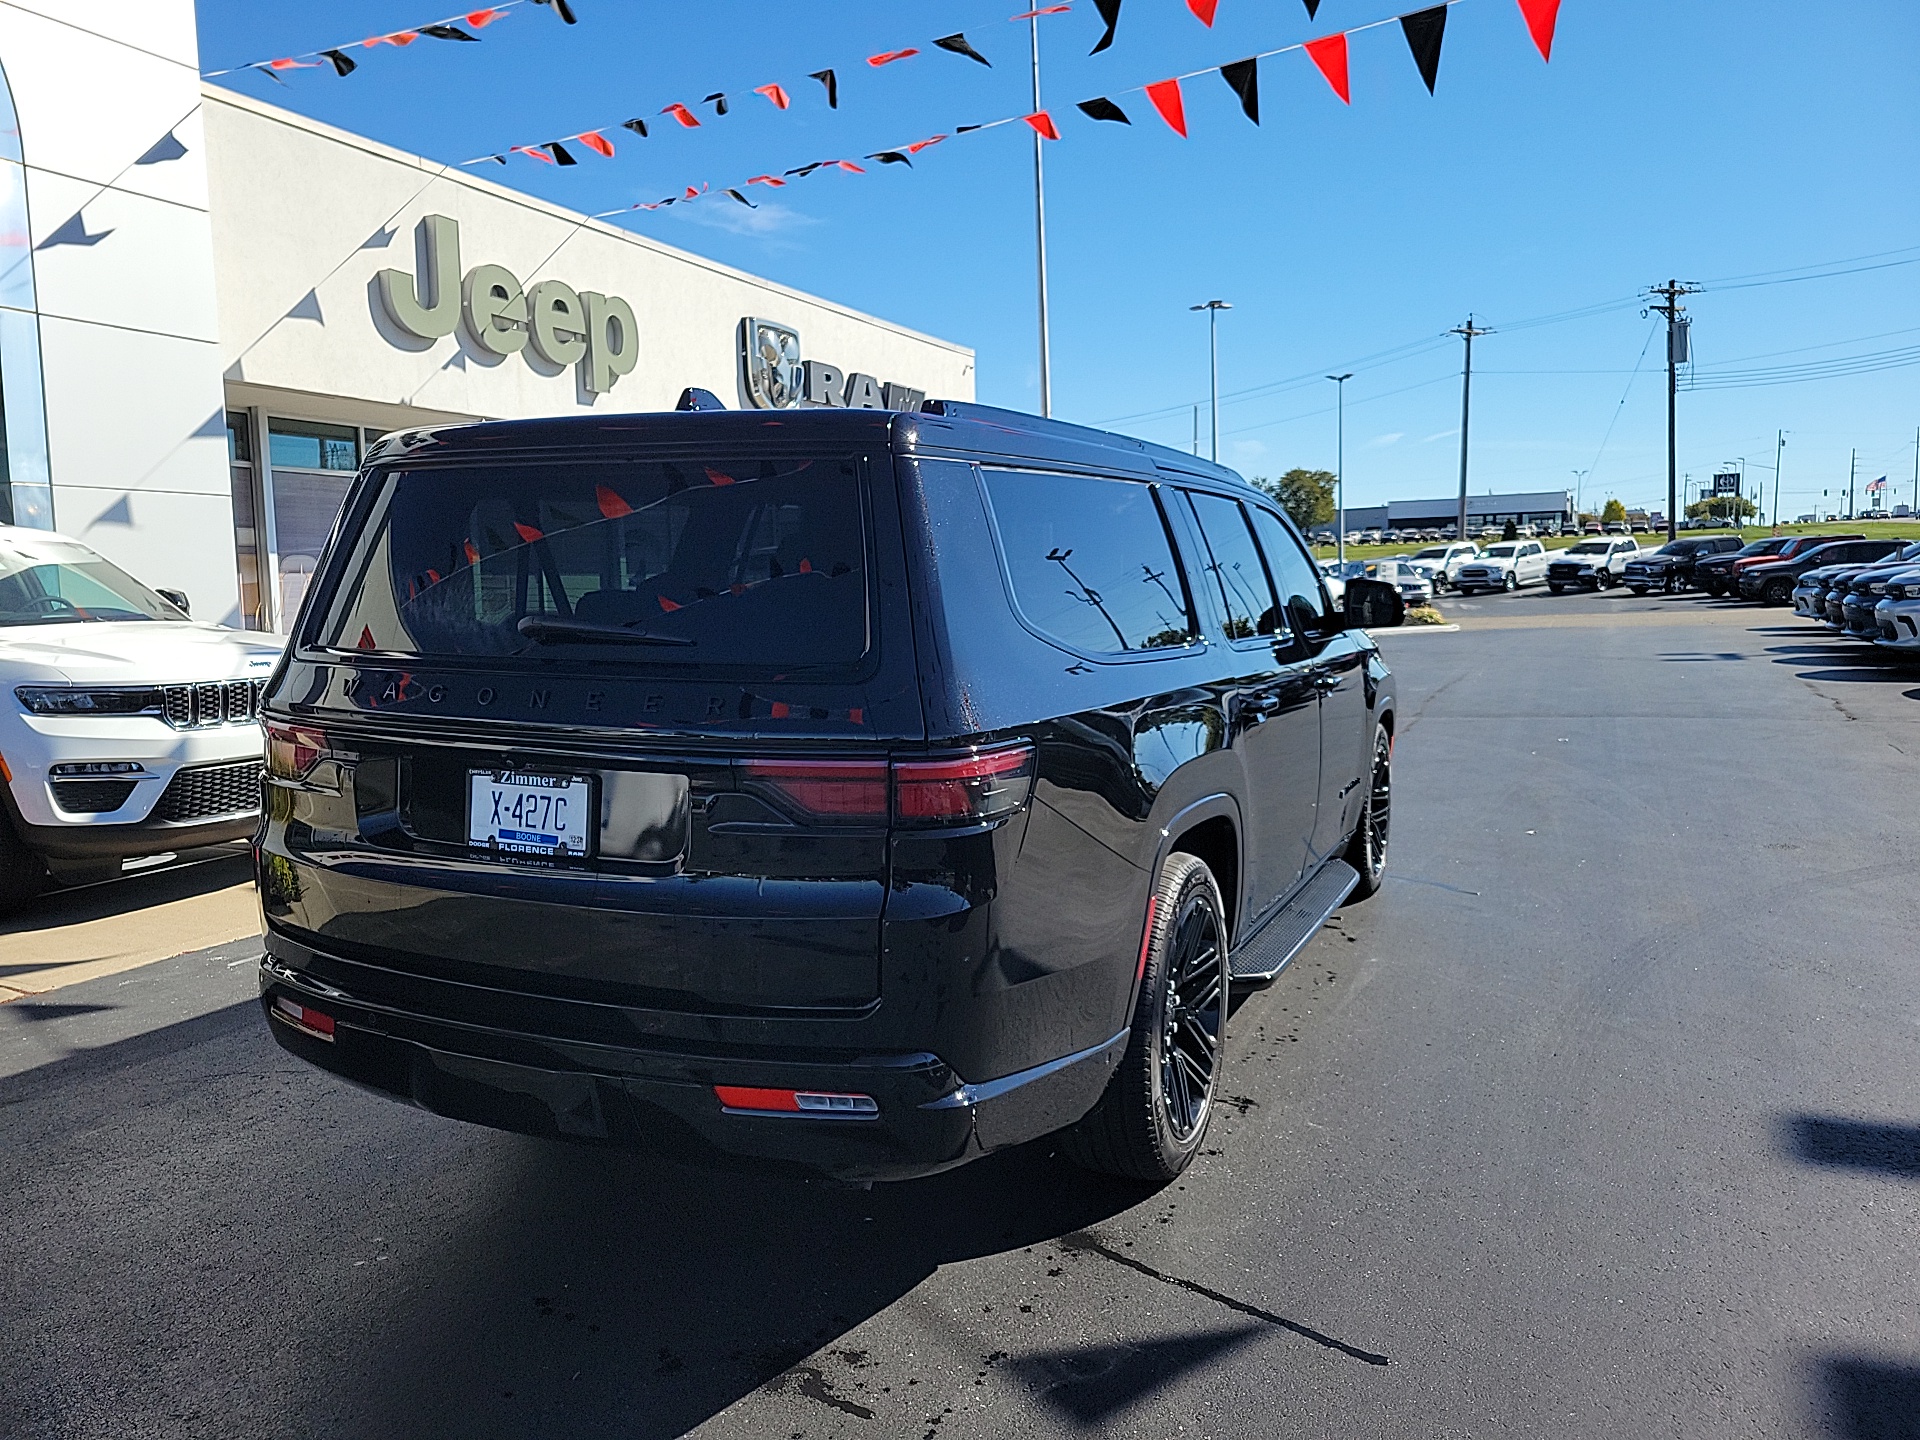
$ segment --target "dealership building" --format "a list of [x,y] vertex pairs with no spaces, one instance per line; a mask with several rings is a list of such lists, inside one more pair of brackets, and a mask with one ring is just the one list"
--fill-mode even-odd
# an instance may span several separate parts
[[670,409],[686,386],[708,389],[729,405],[915,405],[919,397],[973,398],[974,352],[695,256],[488,181],[201,82],[192,0],[74,6],[64,0],[10,0],[0,7],[0,452],[0,521],[70,533],[149,584],[186,591],[197,617],[260,629],[286,629],[367,443],[398,427],[481,419]]
[[[1571,490],[1501,494],[1468,495],[1467,506],[1469,531],[1488,526],[1503,526],[1509,521],[1541,527],[1570,525],[1574,519],[1574,497]],[[1443,528],[1458,523],[1458,493],[1441,499],[1388,502],[1385,506],[1349,507],[1344,514],[1348,531]],[[1322,526],[1317,528],[1331,534],[1333,526]]]

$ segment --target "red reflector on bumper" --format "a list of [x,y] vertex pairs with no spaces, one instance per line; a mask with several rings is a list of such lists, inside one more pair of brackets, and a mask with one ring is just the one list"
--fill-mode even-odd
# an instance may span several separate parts
[[278,1018],[311,1035],[330,1041],[335,1039],[335,1022],[333,1018],[310,1007],[303,1006],[284,996],[276,996],[273,1003],[273,1014]]
[[866,1118],[877,1116],[879,1105],[872,1097],[861,1094],[830,1092],[806,1092],[783,1089],[748,1087],[714,1086],[715,1093],[726,1110],[786,1114],[814,1117]]

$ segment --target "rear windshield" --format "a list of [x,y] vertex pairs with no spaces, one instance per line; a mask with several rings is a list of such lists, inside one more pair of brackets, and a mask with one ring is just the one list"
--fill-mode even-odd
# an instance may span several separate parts
[[745,458],[720,455],[692,460],[504,464],[391,471],[383,475],[319,639],[330,648],[443,657],[589,658],[633,663],[790,669],[855,663],[868,650],[867,552],[858,461],[851,458]]

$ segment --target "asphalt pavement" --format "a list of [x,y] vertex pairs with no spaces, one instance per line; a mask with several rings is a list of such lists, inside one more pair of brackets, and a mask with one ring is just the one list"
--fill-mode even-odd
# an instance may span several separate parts
[[1920,909],[1913,799],[1920,770],[1920,675],[1777,612],[1702,600],[1525,593],[1442,604],[1462,630],[1385,637],[1401,700],[1391,878],[1377,899],[1344,911],[1276,984],[1238,1008],[1208,1151],[1179,1183],[1154,1194],[1083,1176],[1043,1142],[925,1182],[863,1190],[702,1170],[468,1128],[361,1093],[288,1059],[264,1033],[246,941],[0,1005],[0,1435],[26,1437],[847,1436],[1838,1437],[1920,1436]]

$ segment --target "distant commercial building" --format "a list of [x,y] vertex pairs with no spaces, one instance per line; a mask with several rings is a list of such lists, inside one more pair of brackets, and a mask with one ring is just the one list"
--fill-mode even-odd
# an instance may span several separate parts
[[[1539,527],[1571,524],[1574,519],[1573,494],[1569,491],[1468,495],[1468,525],[1470,530],[1490,525],[1504,526],[1507,521]],[[1403,529],[1438,529],[1458,522],[1458,494],[1440,499],[1397,501],[1381,506],[1347,508],[1346,521],[1348,531]],[[1316,533],[1333,534],[1333,525],[1316,526]]]

